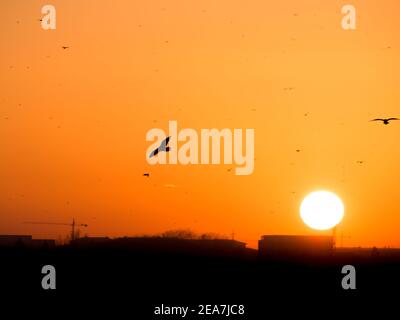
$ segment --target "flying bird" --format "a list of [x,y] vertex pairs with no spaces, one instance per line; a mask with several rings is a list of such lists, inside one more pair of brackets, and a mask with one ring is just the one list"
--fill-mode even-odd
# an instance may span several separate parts
[[143,176],[148,177],[150,177],[150,174],[148,173],[144,173]]
[[67,46],[62,46],[62,50],[63,48],[64,50],[70,48]]
[[400,120],[399,118],[386,118],[380,119],[382,118],[377,118],[370,121],[382,121],[384,125],[388,125],[390,121],[395,120]]
[[167,137],[167,138],[162,141],[159,147],[154,150],[150,153],[149,158],[150,158],[157,155],[159,152],[163,151],[168,152],[170,151],[170,147],[168,147],[169,139],[170,141],[170,136]]

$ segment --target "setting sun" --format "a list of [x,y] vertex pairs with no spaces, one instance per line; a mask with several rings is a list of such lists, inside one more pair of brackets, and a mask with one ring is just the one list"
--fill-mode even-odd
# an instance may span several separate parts
[[301,217],[305,224],[311,228],[319,230],[326,230],[334,227],[342,220],[344,213],[344,206],[341,200],[338,196],[333,193],[325,191],[317,191],[311,193],[305,197],[301,204],[300,209],[300,213]]

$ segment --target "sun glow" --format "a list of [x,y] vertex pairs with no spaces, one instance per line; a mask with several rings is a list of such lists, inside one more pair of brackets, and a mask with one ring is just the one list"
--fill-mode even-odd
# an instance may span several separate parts
[[309,194],[305,197],[301,204],[300,209],[300,215],[304,223],[308,226],[313,229],[320,230],[326,230],[335,227],[342,220],[344,213],[344,206],[341,200],[338,196],[333,193],[326,191],[317,191]]

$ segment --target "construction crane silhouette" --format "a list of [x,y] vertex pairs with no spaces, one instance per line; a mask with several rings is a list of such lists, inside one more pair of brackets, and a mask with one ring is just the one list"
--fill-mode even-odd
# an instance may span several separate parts
[[28,221],[24,222],[24,224],[28,224],[45,225],[60,225],[69,226],[72,228],[71,231],[71,241],[75,240],[76,239],[75,234],[75,228],[78,227],[88,227],[88,224],[77,224],[73,218],[72,223],[56,223],[50,222],[32,221]]

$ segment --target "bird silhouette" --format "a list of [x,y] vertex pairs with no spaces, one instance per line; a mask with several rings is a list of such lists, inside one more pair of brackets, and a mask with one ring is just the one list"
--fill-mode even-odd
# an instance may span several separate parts
[[148,173],[144,173],[143,176],[148,177],[150,177],[150,174]]
[[150,153],[149,158],[150,158],[157,155],[159,152],[163,151],[168,152],[170,151],[170,147],[167,146],[169,142],[170,138],[170,136],[167,137],[167,138],[162,141],[159,147],[154,150]]
[[67,46],[62,46],[62,50],[63,48],[64,50],[70,48]]
[[382,121],[384,125],[388,125],[390,121],[395,120],[400,120],[399,118],[377,118],[370,121]]

